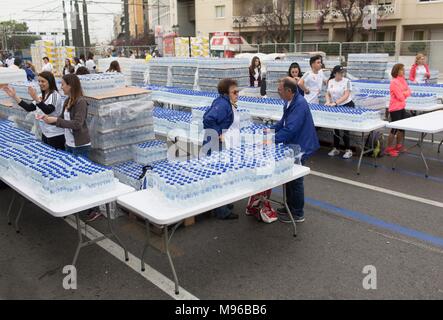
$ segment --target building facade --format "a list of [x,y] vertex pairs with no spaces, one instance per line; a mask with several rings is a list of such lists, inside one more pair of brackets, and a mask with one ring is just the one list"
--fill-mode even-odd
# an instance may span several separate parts
[[[377,29],[369,32],[357,33],[352,41],[388,41],[443,40],[443,1],[439,0],[378,0],[379,16]],[[287,11],[288,1],[274,0],[263,1],[253,0],[195,0],[196,30],[197,34],[207,35],[217,31],[241,31],[242,35],[251,43],[265,43],[274,42],[271,36],[266,34],[263,27],[264,21],[261,17],[265,15],[264,11],[273,12]],[[295,28],[296,32],[296,42],[300,41],[301,18],[303,14],[304,23],[303,42],[346,42],[345,24],[339,13],[333,18],[327,18],[321,31],[317,26],[317,22],[321,14],[315,0],[296,0]],[[304,1],[304,10],[302,15],[301,1]],[[286,16],[283,23],[288,23]]]
[[129,0],[128,3],[129,20],[129,24],[130,36],[133,38],[139,38],[144,36],[148,34],[150,29],[149,24],[149,6],[147,0]]
[[149,18],[148,18],[153,30],[159,26],[161,31],[165,34],[176,32],[181,36],[195,36],[195,25],[196,21],[195,10],[195,0],[149,0]]

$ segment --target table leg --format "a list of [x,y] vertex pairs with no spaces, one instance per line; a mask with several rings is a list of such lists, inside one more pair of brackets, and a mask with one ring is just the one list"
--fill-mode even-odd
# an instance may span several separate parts
[[294,230],[294,232],[293,236],[296,237],[297,235],[297,230],[296,223],[293,216],[287,203],[286,190],[286,184],[284,184],[283,187],[283,203],[285,207],[292,222]]
[[141,258],[141,271],[144,272],[145,270],[145,264],[144,259],[146,251],[150,244],[150,224],[148,220],[145,220],[146,230],[146,241],[143,250]]
[[357,175],[360,175],[360,170],[363,157],[363,156],[365,152],[365,146],[364,135],[365,137],[364,133],[362,133],[361,146],[361,151],[358,164],[357,171]]
[[19,221],[20,218],[22,213],[25,202],[25,199],[22,198],[21,201],[20,208],[17,216],[15,221],[15,225],[16,233],[20,233],[20,230],[18,225]]
[[440,153],[441,147],[443,143],[443,138],[438,147],[438,153]]
[[170,252],[169,248],[169,244],[177,228],[181,225],[183,221],[181,221],[175,225],[171,231],[171,235],[169,237],[168,234],[168,226],[164,225],[164,238],[165,248],[173,275],[175,284],[175,294],[178,295],[179,293],[179,283],[178,279],[173,262]]
[[77,213],[75,214],[77,229],[78,239],[78,243],[73,260],[72,265],[73,266],[75,266],[81,248],[83,243],[83,235],[81,230],[79,213]]
[[[371,146],[373,154],[374,163],[374,167],[377,168],[378,168],[377,160],[377,156],[379,156],[374,154],[375,149],[374,144],[375,140],[374,142],[375,139],[372,139]],[[379,151],[380,153],[384,151],[382,150]]]
[[8,209],[7,214],[8,225],[12,225],[10,217],[11,212],[13,204],[14,203],[17,196],[17,194],[14,190],[13,193],[11,201]]
[[114,237],[117,241],[119,245],[123,248],[125,257],[125,261],[129,261],[128,251],[127,250],[120,239],[114,231],[113,228],[112,221],[110,213],[110,205],[108,202],[106,205],[106,210],[108,225],[109,230],[111,233],[111,237]]
[[417,145],[420,150],[420,154],[425,165],[426,169],[425,177],[428,178],[429,176],[429,168],[425,157],[423,153],[423,149],[422,147],[424,140],[424,139],[426,135],[425,133],[421,133],[421,136],[419,141]]

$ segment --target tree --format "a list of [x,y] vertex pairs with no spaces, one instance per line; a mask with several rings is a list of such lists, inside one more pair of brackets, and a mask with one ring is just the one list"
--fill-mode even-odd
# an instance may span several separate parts
[[345,33],[347,42],[352,42],[355,34],[359,33],[361,28],[363,17],[363,10],[366,6],[374,4],[375,0],[316,0],[317,6],[321,12],[321,14],[317,22],[317,25],[320,31],[322,29],[327,19],[333,20],[338,19],[343,19],[345,23]]
[[12,50],[21,49],[28,49],[34,41],[42,39],[38,36],[14,35],[14,33],[25,32],[29,32],[29,29],[26,23],[20,23],[14,20],[9,20],[11,21],[6,21],[0,22],[0,29],[1,33],[6,32],[7,38],[7,45],[8,49],[14,49]]
[[264,0],[256,0],[245,17],[249,20],[255,21],[262,29],[260,32],[263,38],[268,39],[272,42],[283,43],[288,42],[289,32],[289,25],[290,15],[287,1],[278,1],[276,5],[274,1]]

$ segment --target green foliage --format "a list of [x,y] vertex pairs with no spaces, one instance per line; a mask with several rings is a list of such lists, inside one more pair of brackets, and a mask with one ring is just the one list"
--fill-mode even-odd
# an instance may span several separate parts
[[426,43],[422,42],[415,42],[417,43],[412,43],[408,48],[408,50],[412,53],[416,54],[425,52],[426,47]]
[[[23,49],[28,49],[34,41],[42,39],[38,36],[8,36],[7,41],[8,49],[14,49],[12,50]],[[25,22],[21,23],[14,20],[6,21],[0,22],[0,29],[2,32],[2,34],[5,29],[7,34],[10,34],[16,32],[28,32],[29,28]]]

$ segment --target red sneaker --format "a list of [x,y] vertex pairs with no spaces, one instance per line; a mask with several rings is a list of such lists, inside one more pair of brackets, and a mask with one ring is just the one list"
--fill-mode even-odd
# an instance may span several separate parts
[[405,146],[401,144],[397,144],[395,148],[395,149],[398,153],[402,153],[406,152],[406,150]]
[[278,220],[277,212],[273,209],[269,201],[265,200],[267,201],[264,201],[262,209],[260,211],[260,216],[262,221],[269,224],[274,222]]
[[258,195],[254,195],[249,198],[248,203],[246,209],[246,215],[251,216],[257,216],[259,213],[260,198]]
[[398,157],[399,154],[397,150],[393,147],[387,147],[384,152],[387,155],[393,157]]

